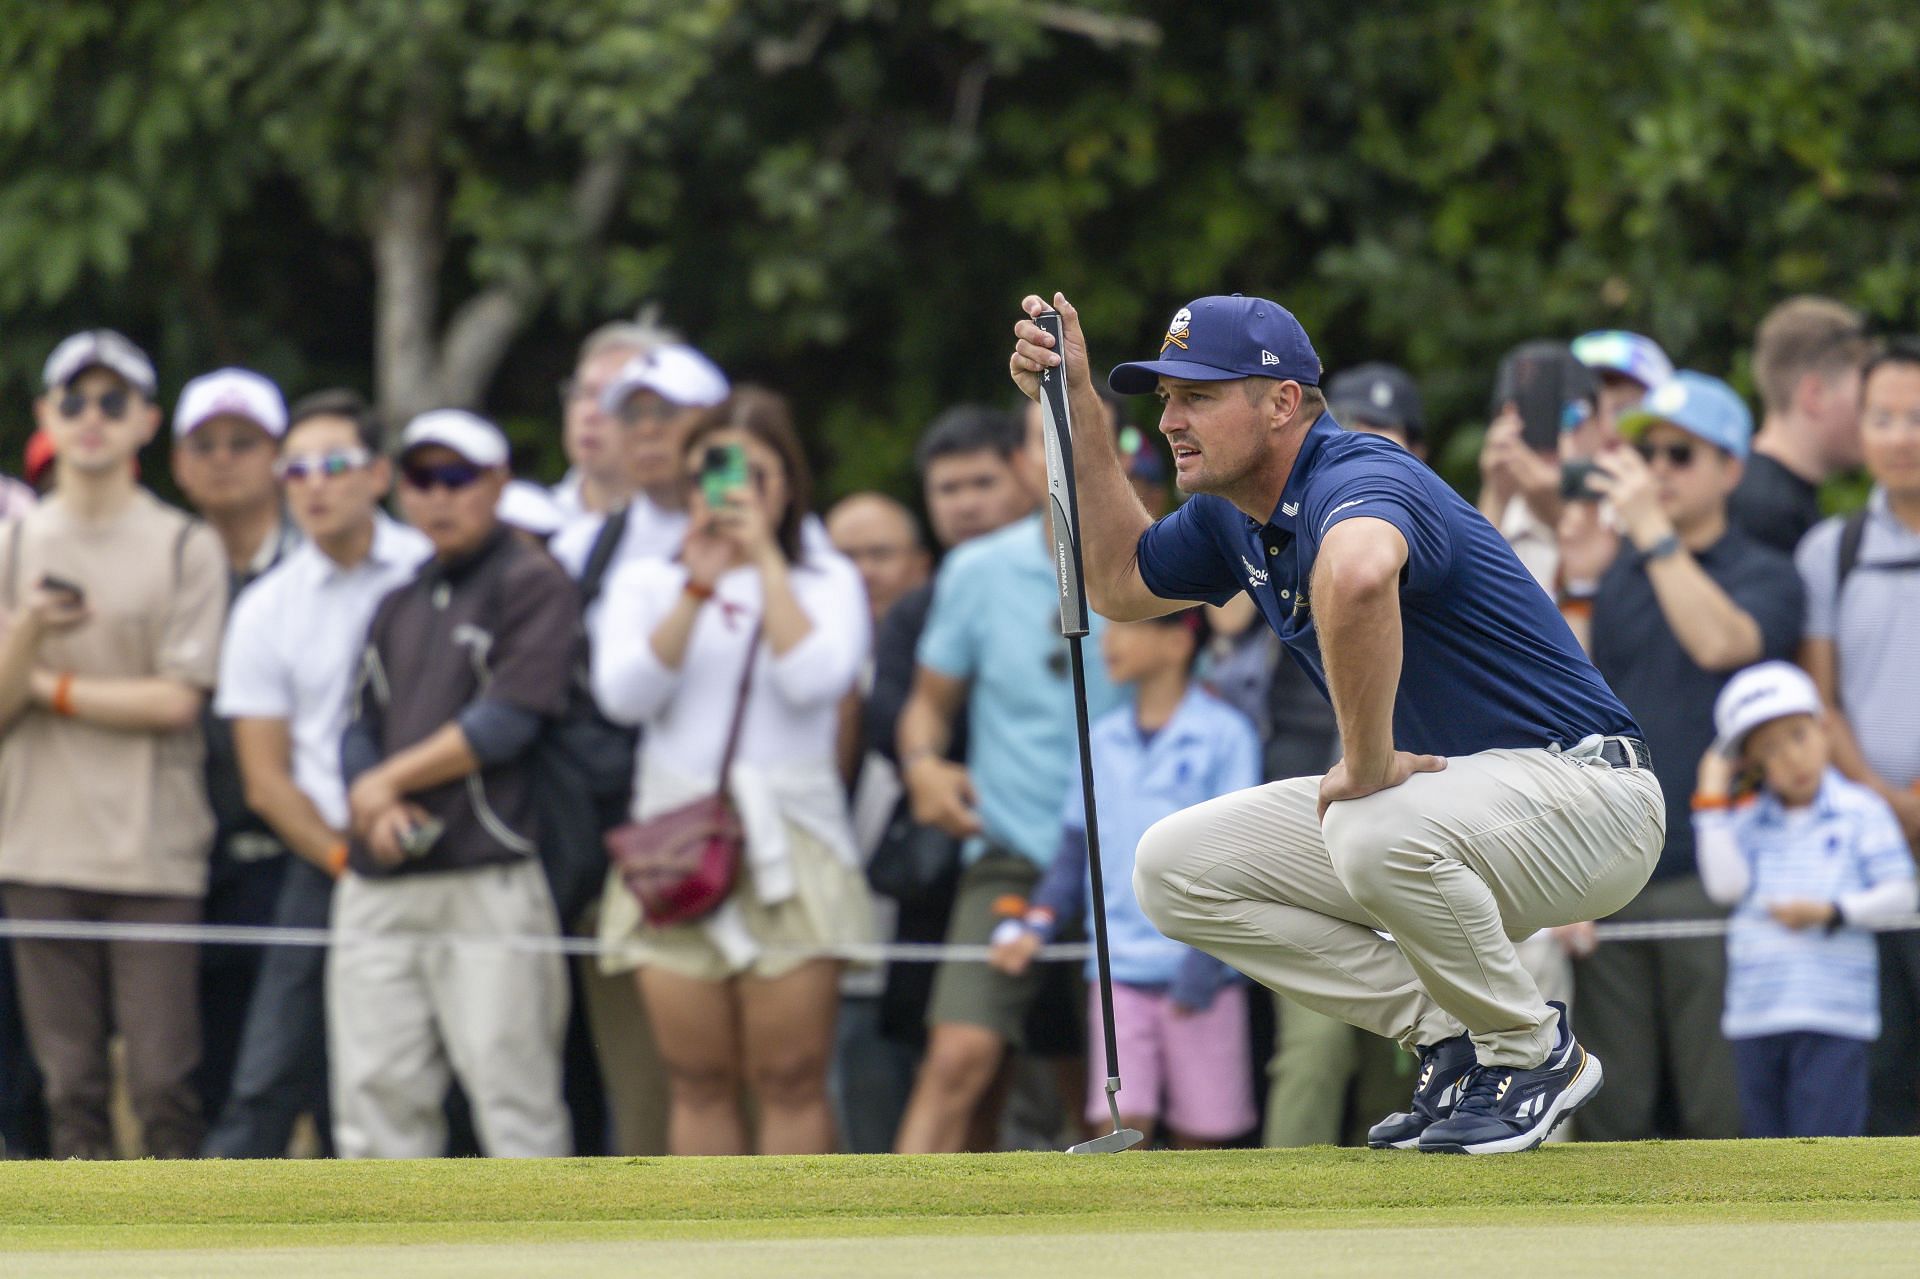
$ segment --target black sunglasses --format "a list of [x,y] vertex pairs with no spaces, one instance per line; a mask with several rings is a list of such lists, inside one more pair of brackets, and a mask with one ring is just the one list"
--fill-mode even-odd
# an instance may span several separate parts
[[460,461],[436,465],[410,464],[402,468],[402,480],[408,487],[424,493],[435,487],[441,487],[454,492],[461,491],[475,483],[485,473],[485,469],[468,462]]
[[1634,448],[1641,458],[1650,465],[1659,457],[1664,457],[1674,468],[1681,469],[1689,467],[1695,456],[1695,445],[1690,442],[1682,442],[1660,446],[1642,442],[1634,444]]
[[79,418],[91,403],[97,406],[105,418],[116,421],[125,416],[130,404],[130,393],[125,389],[114,389],[102,393],[91,399],[83,393],[76,391],[67,391],[59,402],[58,408],[62,416],[69,419]]

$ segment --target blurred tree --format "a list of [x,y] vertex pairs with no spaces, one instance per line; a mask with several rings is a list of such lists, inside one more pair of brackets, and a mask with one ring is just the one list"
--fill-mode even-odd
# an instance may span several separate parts
[[216,359],[247,359],[297,386],[374,375],[389,407],[464,399],[551,439],[551,386],[585,327],[650,297],[731,370],[791,391],[831,490],[908,485],[912,435],[945,402],[1010,395],[1003,369],[1014,303],[1027,290],[1063,288],[1082,306],[1099,356],[1112,361],[1144,350],[1171,309],[1201,291],[1268,292],[1298,311],[1331,369],[1370,358],[1398,359],[1422,379],[1442,438],[1479,420],[1494,360],[1519,339],[1614,324],[1652,333],[1684,363],[1744,378],[1745,344],[1764,309],[1789,291],[1828,291],[1908,329],[1920,319],[1920,31],[1904,0],[1382,0],[1365,6],[1176,4],[1169,0],[590,0],[555,8],[518,0],[317,0],[304,6],[0,1],[0,403],[16,403],[52,339],[81,323],[119,320],[150,341],[172,380]]

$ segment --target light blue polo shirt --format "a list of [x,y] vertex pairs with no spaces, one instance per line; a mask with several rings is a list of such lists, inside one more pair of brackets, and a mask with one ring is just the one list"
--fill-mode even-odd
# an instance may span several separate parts
[[1916,870],[1892,810],[1877,794],[1846,779],[1830,767],[1811,806],[1788,811],[1769,793],[1736,814],[1700,814],[1700,819],[1726,821],[1751,872],[1751,887],[1731,916],[1728,938],[1728,978],[1721,1033],[1733,1039],[1796,1032],[1815,1032],[1870,1042],[1881,1030],[1876,942],[1866,930],[1844,927],[1831,934],[1817,928],[1792,930],[1770,918],[1767,903],[1796,898],[1830,902],[1892,880],[1911,879]]
[[[1094,767],[1113,980],[1144,987],[1173,983],[1190,949],[1162,935],[1144,915],[1133,892],[1133,872],[1138,841],[1156,821],[1203,801],[1260,784],[1262,757],[1258,735],[1248,718],[1196,684],[1191,686],[1171,719],[1151,736],[1142,734],[1132,705],[1121,706],[1094,722],[1089,736]],[[1067,828],[1084,833],[1086,823],[1083,795],[1077,786],[1067,795],[1062,820]],[[1087,971],[1090,981],[1097,975],[1091,959]]]
[[[1056,850],[1061,806],[1069,787],[1077,785],[1077,731],[1067,645],[1059,630],[1058,590],[1043,519],[1037,514],[955,548],[939,569],[931,609],[919,643],[916,660],[931,671],[970,683],[968,761],[986,837],[969,840],[962,853],[969,863],[980,857],[989,840],[1045,868]],[[1096,616],[1084,648],[1090,718],[1120,703],[1121,697],[1107,679],[1097,645],[1105,623]]]

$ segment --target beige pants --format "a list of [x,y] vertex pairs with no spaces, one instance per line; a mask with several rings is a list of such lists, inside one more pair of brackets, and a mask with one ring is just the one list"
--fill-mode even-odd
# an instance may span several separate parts
[[1297,1002],[1413,1048],[1470,1031],[1482,1064],[1532,1068],[1547,1058],[1559,1021],[1516,954],[1515,943],[1542,928],[1609,915],[1632,899],[1649,878],[1665,837],[1660,785],[1649,770],[1613,770],[1592,754],[1579,759],[1539,749],[1491,751],[1449,760],[1447,769],[1330,809],[1323,826],[1316,818],[1317,778],[1292,779],[1216,798],[1161,820],[1140,840],[1135,871],[1136,896],[1148,916],[1166,935],[1202,949]]
[[[452,1076],[457,1076],[468,1098],[481,1148],[489,1156],[557,1156],[571,1153],[570,1121],[561,1096],[561,1046],[569,1009],[567,985],[560,955],[537,955],[493,945],[429,946],[376,942],[335,947],[329,952],[326,995],[335,1143],[341,1157],[420,1158],[445,1154],[444,1104]],[[558,934],[556,914],[540,866],[531,860],[516,864],[387,879],[344,876],[333,900],[333,928],[340,933]]]

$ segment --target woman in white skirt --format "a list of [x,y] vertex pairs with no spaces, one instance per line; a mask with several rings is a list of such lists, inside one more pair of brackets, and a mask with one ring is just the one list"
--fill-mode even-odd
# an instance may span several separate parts
[[[760,637],[739,740],[726,785],[746,832],[741,874],[728,902],[705,920],[661,927],[648,923],[623,881],[611,876],[600,916],[609,969],[638,967],[637,980],[670,1080],[669,1150],[674,1154],[825,1153],[836,1145],[826,1076],[833,1046],[841,962],[815,956],[821,948],[871,940],[872,907],[859,865],[835,755],[837,712],[870,647],[869,614],[860,577],[809,521],[810,479],[785,401],[770,392],[744,387],[688,437],[683,459],[692,484],[689,532],[677,561],[630,561],[611,576],[594,629],[593,692],[608,717],[644,727],[636,772],[634,818],[641,821],[714,792],[752,638]],[[740,460],[745,460],[744,481],[711,502],[701,474]],[[754,1094],[757,1133],[750,1137],[741,1106],[743,1086]]]

